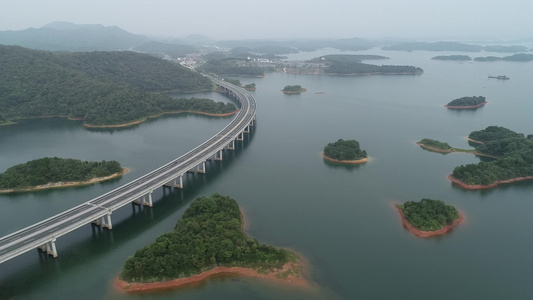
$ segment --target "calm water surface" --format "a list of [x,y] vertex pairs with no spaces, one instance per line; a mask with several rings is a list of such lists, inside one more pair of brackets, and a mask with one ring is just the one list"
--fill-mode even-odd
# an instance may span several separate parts
[[[55,299],[353,299],[491,299],[532,298],[533,248],[531,213],[533,209],[533,182],[523,182],[487,191],[465,191],[451,185],[446,177],[457,165],[478,162],[479,158],[465,154],[437,154],[422,150],[413,143],[425,137],[445,141],[456,147],[468,148],[465,137],[470,132],[491,125],[500,125],[522,133],[533,133],[531,63],[460,63],[429,60],[433,56],[453,53],[410,52],[388,52],[373,50],[365,53],[389,56],[390,60],[370,62],[381,64],[409,64],[422,67],[426,72],[420,76],[381,76],[341,77],[271,74],[259,79],[239,78],[243,83],[255,82],[258,88],[255,94],[258,104],[257,127],[236,152],[226,152],[223,162],[208,163],[208,174],[188,174],[183,191],[156,191],[154,208],[135,209],[128,205],[113,213],[113,231],[86,226],[57,240],[59,259],[50,259],[32,251],[0,265],[0,299]],[[216,192],[234,197],[246,213],[248,233],[262,242],[294,249],[309,261],[308,275],[315,287],[309,290],[279,286],[255,279],[220,277],[190,288],[145,295],[125,295],[113,290],[112,283],[127,257],[173,227],[193,199]],[[117,130],[86,130],[78,122],[59,119],[32,120],[0,129],[0,172],[15,164],[46,156],[54,156],[93,160],[117,160],[132,170],[122,178],[93,186],[0,196],[0,235],[5,235],[97,196],[141,175],[192,149],[224,127],[231,119],[189,115],[174,115],[152,120],[132,128]],[[466,222],[446,236],[428,239],[416,237],[403,228],[392,204],[426,197],[444,200],[460,209],[466,216]],[[368,164],[357,166],[345,166],[327,163],[320,156],[323,146],[339,138],[357,139],[372,158]],[[450,111],[441,107],[454,98],[475,95],[487,96],[488,105],[474,111]],[[285,95],[278,91],[288,84],[300,84],[309,90],[301,95]],[[330,49],[312,53],[302,53],[290,58],[308,58],[336,52]],[[502,81],[487,79],[488,74],[509,76],[512,80]],[[195,96],[227,101],[219,94],[200,94]]]

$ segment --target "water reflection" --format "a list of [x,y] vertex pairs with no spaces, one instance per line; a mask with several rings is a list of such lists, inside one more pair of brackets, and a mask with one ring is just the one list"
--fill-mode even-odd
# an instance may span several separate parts
[[343,169],[349,172],[352,172],[356,170],[357,169],[361,168],[368,163],[356,164],[349,164],[337,162],[333,162],[325,159],[323,159],[324,164],[333,169]]

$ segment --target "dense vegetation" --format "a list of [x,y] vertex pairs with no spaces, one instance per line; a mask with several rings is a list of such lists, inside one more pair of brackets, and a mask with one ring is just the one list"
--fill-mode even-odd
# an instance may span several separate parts
[[323,151],[325,156],[334,159],[343,161],[344,160],[357,160],[362,159],[367,157],[367,154],[365,150],[361,150],[360,147],[359,142],[355,140],[346,140],[340,139],[336,142],[327,144]]
[[225,81],[233,84],[240,87],[242,86],[242,82],[241,84],[240,80],[234,79],[224,78],[223,80]]
[[163,281],[192,275],[219,266],[241,266],[272,265],[280,266],[288,261],[288,251],[260,244],[254,239],[248,237],[242,230],[242,221],[238,205],[234,199],[214,193],[210,198],[203,197],[196,199],[185,212],[173,231],[158,237],[154,243],[137,251],[134,256],[127,260],[120,276],[124,280],[131,282],[146,282]]
[[438,230],[447,225],[449,225],[459,218],[459,213],[452,205],[446,205],[442,200],[422,199],[420,202],[408,201],[397,207],[403,211],[405,217],[410,224],[416,228],[423,231],[433,231]]
[[503,61],[524,62],[528,62],[533,61],[533,54],[529,54],[519,53],[520,54],[515,54],[510,56],[500,57],[491,56],[483,57],[477,57],[473,59],[476,61],[484,62]]
[[[177,64],[159,59],[148,55],[131,52],[97,52],[57,53],[25,49],[20,47],[0,45],[0,110],[7,120],[45,116],[62,116],[81,119],[92,125],[109,125],[126,123],[161,113],[168,110],[188,110],[181,105],[189,102],[185,100],[176,100],[159,92],[204,90],[213,88],[208,79]],[[204,101],[206,108],[213,106]],[[212,111],[204,112],[217,113]]]
[[327,61],[348,62],[360,62],[364,60],[374,60],[389,59],[389,57],[382,56],[376,55],[362,55],[340,54],[332,54],[330,55],[326,55],[319,57],[322,59]]
[[425,138],[418,142],[418,143],[426,146],[442,150],[450,150],[454,148],[449,145],[449,144],[441,142],[437,140],[429,139]]
[[473,59],[469,56],[465,55],[448,55],[446,56],[436,56],[431,58],[434,60],[442,60],[459,61],[469,61]]
[[111,161],[91,162],[72,159],[64,159],[56,157],[51,158],[47,157],[30,161],[26,163],[13,166],[0,175],[0,189],[15,189],[59,182],[71,182],[86,181],[93,178],[102,177],[121,172],[123,170],[120,164],[116,161]]
[[288,85],[284,87],[282,91],[288,93],[299,93],[303,91],[304,89],[300,86],[302,85]]
[[200,51],[194,47],[189,45],[177,44],[172,44],[164,43],[153,41],[149,41],[138,46],[134,48],[134,50],[140,52],[155,55],[159,57],[163,57],[167,55],[172,58],[184,57],[188,54],[194,53]]
[[463,97],[456,99],[453,100],[446,105],[448,106],[476,106],[486,102],[486,98],[482,96],[474,96],[470,97]]
[[208,61],[198,68],[199,71],[206,73],[214,73],[220,75],[225,75],[248,76],[264,76],[264,69],[254,66],[241,65],[237,63],[243,61],[231,58],[225,58],[223,59],[217,59]]
[[329,65],[324,71],[328,74],[341,74],[345,75],[352,74],[414,74],[423,74],[423,69],[419,68],[420,67],[408,66],[382,65],[382,66],[353,62],[346,61],[342,62],[336,61],[332,61]]
[[523,135],[502,127],[490,126],[483,130],[475,131],[470,134],[469,138],[484,143],[474,145],[478,152],[500,157],[500,159],[489,162],[481,162],[477,164],[472,164],[462,165],[455,168],[452,175],[456,178],[470,185],[488,185],[500,180],[506,180],[520,177],[533,176],[533,139],[526,137]]
[[244,88],[248,90],[254,90],[256,89],[256,85],[255,83],[252,83],[244,85]]

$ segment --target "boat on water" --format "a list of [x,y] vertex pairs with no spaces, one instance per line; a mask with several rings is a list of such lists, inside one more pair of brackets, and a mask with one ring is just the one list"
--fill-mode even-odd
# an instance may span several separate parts
[[492,76],[490,75],[489,74],[488,78],[494,78],[500,80],[509,80],[510,78],[505,75]]

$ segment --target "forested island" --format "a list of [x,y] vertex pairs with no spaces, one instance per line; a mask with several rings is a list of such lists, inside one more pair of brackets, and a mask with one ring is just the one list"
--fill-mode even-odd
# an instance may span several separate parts
[[469,56],[465,55],[450,55],[446,56],[437,56],[430,58],[434,60],[453,61],[470,61],[473,59]]
[[476,164],[469,164],[456,167],[448,177],[452,182],[466,189],[481,189],[492,188],[501,184],[533,179],[533,135],[526,136],[503,127],[494,126],[490,126],[485,129],[473,132],[467,137],[475,149],[475,152],[469,152],[477,155],[482,155],[499,159],[487,162],[480,162]]
[[478,57],[474,58],[475,61],[482,62],[490,62],[501,61],[522,62],[528,62],[533,61],[533,54],[518,53],[520,54],[515,54],[510,56],[500,57],[492,56],[482,57]]
[[256,84],[254,83],[249,83],[251,84],[247,84],[243,86],[243,88],[249,91],[255,91],[256,89]]
[[358,62],[343,61],[339,61],[333,60],[325,69],[325,74],[328,75],[419,75],[423,73],[423,69],[418,67],[410,66],[384,65],[381,66],[362,63]]
[[402,219],[403,224],[413,233],[418,236],[427,237],[444,234],[448,232],[462,222],[464,219],[460,212],[455,207],[445,204],[442,200],[422,199],[420,202],[408,201],[403,204],[397,204],[396,207]]
[[307,91],[307,89],[303,88],[299,85],[286,85],[281,91],[286,94],[298,94]]
[[528,48],[523,46],[517,45],[492,45],[486,46],[467,44],[455,42],[441,41],[436,42],[412,42],[402,43],[394,45],[382,47],[383,50],[415,51],[419,50],[428,51],[449,51],[472,52],[479,52],[483,51],[492,52],[503,52],[505,53],[522,52],[528,51]]
[[474,96],[470,97],[463,97],[450,101],[447,105],[443,106],[449,109],[474,109],[482,106],[486,104],[487,102],[485,97],[481,96]]
[[73,159],[66,159],[55,157],[46,157],[39,159],[33,160],[26,163],[16,165],[7,169],[4,173],[0,174],[0,193],[4,193],[24,191],[29,191],[61,187],[72,186],[86,185],[122,176],[127,170],[120,165],[117,161],[108,161],[92,162]]
[[0,75],[0,111],[3,116],[3,124],[25,118],[60,117],[83,120],[85,124],[91,126],[136,124],[152,116],[156,116],[169,112],[189,111],[193,110],[211,114],[226,114],[236,110],[233,104],[216,103],[208,99],[175,99],[167,95],[168,92],[188,92],[212,89],[213,85],[208,79],[177,64],[148,55],[128,51],[114,52],[50,52],[26,49],[21,47],[0,45],[0,64],[2,68]]
[[240,274],[246,276],[268,278],[287,283],[305,285],[305,281],[302,276],[302,261],[298,256],[289,251],[261,244],[246,235],[243,230],[243,220],[238,204],[231,197],[214,194],[209,197],[202,197],[195,200],[185,212],[173,231],[157,238],[155,242],[137,251],[133,257],[128,258],[116,282],[121,289],[128,291],[161,289],[201,281],[214,274]]
[[368,162],[369,158],[366,151],[361,149],[358,141],[354,140],[346,140],[340,139],[333,143],[328,143],[325,147],[322,154],[323,158],[330,161],[345,163],[363,163]]

